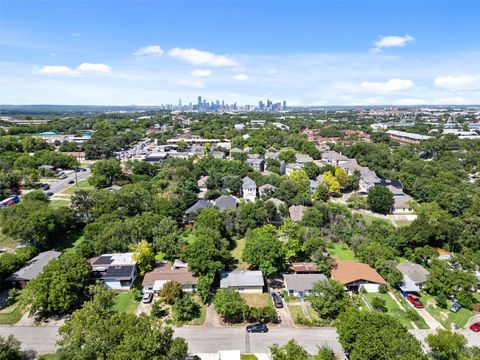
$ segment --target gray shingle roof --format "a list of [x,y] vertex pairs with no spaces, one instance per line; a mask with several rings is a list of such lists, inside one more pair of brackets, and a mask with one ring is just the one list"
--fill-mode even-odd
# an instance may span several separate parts
[[399,263],[396,267],[404,276],[408,276],[413,282],[417,284],[426,282],[429,276],[430,275],[428,271],[420,265],[418,264],[406,262],[404,263]]
[[207,201],[202,199],[203,200],[198,200],[196,203],[186,210],[186,214],[196,214],[202,209],[210,207],[214,207],[212,206],[214,205]]
[[220,288],[241,287],[264,286],[264,280],[263,275],[261,271],[235,270],[231,272],[222,272],[220,275]]
[[283,275],[286,288],[290,291],[310,291],[315,283],[327,280],[327,277],[323,274],[319,274],[285,274]]
[[52,260],[58,258],[62,253],[55,251],[46,251],[39,254],[26,263],[27,265],[9,276],[7,280],[12,281],[29,281],[36,278],[42,271],[45,266]]
[[254,180],[246,176],[242,180],[242,187],[245,188],[256,188],[256,184]]
[[219,207],[220,212],[224,212],[225,210],[230,209],[235,210],[237,205],[237,201],[235,197],[228,195],[222,195],[216,199],[215,202],[215,206]]

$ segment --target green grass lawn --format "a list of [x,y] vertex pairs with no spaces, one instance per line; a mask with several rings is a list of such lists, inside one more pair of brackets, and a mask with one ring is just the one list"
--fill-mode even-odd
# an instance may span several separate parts
[[368,293],[363,295],[371,305],[371,303],[373,298],[376,297],[381,298],[385,300],[385,305],[387,309],[386,313],[394,317],[398,320],[408,329],[412,329],[413,327],[410,321],[407,316],[407,314],[404,310],[399,307],[397,303],[393,300],[389,294],[373,293]]
[[129,291],[127,292],[120,293],[116,296],[115,300],[115,304],[114,308],[119,312],[121,313],[134,314],[140,302],[136,300],[134,295],[133,292]]
[[255,360],[259,359],[254,355],[250,354],[241,354],[241,358],[239,359],[244,360]]
[[242,254],[245,247],[246,242],[246,238],[241,238],[243,239],[238,239],[236,242],[236,246],[231,252],[232,256],[238,261],[237,267],[241,269],[246,269],[248,268],[248,264],[242,261]]
[[421,300],[424,304],[427,311],[447,329],[451,329],[451,324],[455,322],[460,329],[466,326],[468,321],[474,314],[471,310],[465,308],[461,308],[457,313],[454,313],[449,310],[452,304],[450,300],[447,301],[447,308],[443,309],[437,306],[436,305],[436,301],[433,296],[422,293],[420,297]]
[[23,312],[21,307],[18,303],[10,306],[4,309],[0,310],[0,324],[7,325],[11,325],[17,323],[21,318],[23,314]]
[[[405,309],[412,309],[412,308],[409,303],[402,295],[399,290],[394,290],[390,291],[392,292],[397,300],[402,304]],[[418,317],[420,318],[414,322],[416,326],[420,329],[430,329],[426,322],[425,321],[422,317]]]
[[71,186],[62,191],[61,194],[70,194],[68,195],[74,194],[75,191],[80,189],[89,190],[93,190],[94,188],[94,186],[90,185],[87,178],[80,181],[79,181],[77,185],[74,184]]
[[341,260],[353,260],[356,258],[355,257],[352,250],[345,244],[339,243],[330,243],[328,244],[327,245],[327,250],[331,257],[332,256],[336,256]]
[[273,306],[273,302],[270,294],[266,293],[261,293],[263,294],[241,294],[242,298],[246,301],[247,305],[251,307],[262,307],[269,306],[269,305]]
[[296,306],[294,305],[289,307],[290,313],[293,320],[295,324],[298,324],[296,320],[300,317],[305,317],[305,316],[301,307],[302,306]]
[[54,200],[50,200],[50,206],[55,207],[70,206],[70,202],[69,200],[57,199],[52,199]]
[[375,220],[379,220],[381,218],[371,215],[363,215],[364,217],[365,222],[367,226],[373,224],[371,223]]
[[19,241],[14,240],[7,236],[2,233],[2,229],[0,227],[0,248],[4,248],[15,249],[17,245],[21,244],[20,243]]
[[55,360],[60,359],[60,356],[58,354],[52,353],[54,354],[46,354],[42,355],[37,358],[39,360]]

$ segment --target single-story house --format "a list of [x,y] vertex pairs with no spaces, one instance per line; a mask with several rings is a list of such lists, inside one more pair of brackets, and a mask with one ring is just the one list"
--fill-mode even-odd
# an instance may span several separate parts
[[263,293],[264,286],[265,284],[263,274],[261,271],[254,271],[242,270],[236,269],[236,270],[229,272],[224,271],[220,272],[220,288],[224,289],[231,288],[236,290],[241,293]]
[[14,286],[24,287],[29,281],[34,279],[42,272],[44,267],[51,261],[58,258],[62,253],[55,251],[46,251],[39,254],[27,262],[25,266],[12,274],[6,279],[9,282]]
[[315,160],[310,156],[305,154],[301,154],[297,153],[298,154],[295,154],[297,164],[298,163],[305,163],[312,162]]
[[222,213],[227,210],[234,210],[235,212],[237,205],[237,200],[234,196],[228,195],[222,195],[215,199],[214,201],[214,205],[218,207],[221,213]]
[[318,282],[327,280],[327,277],[323,274],[319,273],[309,274],[303,273],[301,274],[298,273],[294,274],[283,274],[285,288],[289,294],[299,297],[303,297],[311,293],[314,284],[318,283]]
[[188,270],[188,264],[182,262],[178,260],[175,260],[174,264],[166,262],[157,263],[151,271],[145,273],[142,284],[145,292],[152,291],[157,292],[161,290],[164,284],[168,282],[175,281],[181,285],[183,291],[189,293],[193,292],[198,281],[198,279],[192,272]]
[[441,260],[450,260],[451,256],[452,256],[451,253],[441,248],[434,248],[435,250],[438,254],[438,259]]
[[430,274],[424,267],[418,264],[407,262],[399,263],[396,267],[402,274],[403,278],[402,282],[399,286],[400,289],[404,294],[408,293],[413,292],[419,293],[428,279]]
[[289,214],[291,219],[296,222],[300,222],[303,218],[304,213],[307,208],[305,206],[301,205],[293,205],[289,207]]
[[363,288],[368,292],[379,292],[379,285],[387,285],[387,282],[378,273],[378,272],[367,264],[362,263],[349,260],[337,260],[331,272],[331,277],[344,285],[347,290],[357,292]]
[[132,287],[137,275],[136,263],[133,257],[133,253],[117,253],[115,254],[104,254],[99,257],[91,258],[90,262],[92,266],[92,277],[96,280],[102,280],[108,288],[120,291],[128,291]]

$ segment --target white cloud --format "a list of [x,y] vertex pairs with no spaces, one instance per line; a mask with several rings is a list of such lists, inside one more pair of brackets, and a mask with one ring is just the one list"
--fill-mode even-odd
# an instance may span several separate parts
[[48,75],[59,76],[69,76],[74,77],[79,76],[85,74],[106,74],[111,72],[111,67],[107,65],[98,63],[82,63],[76,68],[72,68],[65,66],[43,66],[39,71],[40,73]]
[[52,52],[48,54],[50,55],[48,56],[56,57],[57,55],[57,53],[53,52]]
[[180,79],[176,81],[177,86],[178,85],[196,88],[203,88],[205,87],[205,83],[201,81],[197,80]]
[[457,76],[450,76],[436,77],[434,80],[434,84],[436,87],[445,89],[453,91],[468,89],[475,85],[479,85],[480,79],[478,79],[474,76],[470,75],[459,75]]
[[136,56],[146,56],[150,55],[155,56],[161,56],[164,54],[164,50],[158,45],[151,45],[143,47],[142,47],[137,50],[134,54]]
[[416,98],[405,98],[403,99],[399,99],[394,101],[394,104],[397,105],[421,105],[428,104],[428,101],[424,100],[426,99]]
[[191,63],[196,65],[217,66],[234,66],[238,65],[236,61],[232,59],[222,55],[217,55],[212,53],[191,48],[189,49],[174,48],[168,51],[168,53],[171,57],[177,58]]
[[382,52],[383,47],[384,48],[395,47],[404,47],[406,44],[415,40],[415,38],[409,35],[404,35],[406,36],[386,36],[382,37],[374,43],[375,47],[370,51],[374,53]]
[[239,74],[232,77],[234,78],[232,79],[240,81],[244,81],[248,80],[249,77],[245,74]]
[[384,93],[404,91],[412,90],[415,86],[412,80],[395,79],[391,79],[386,82],[373,82],[365,81],[360,84],[358,89],[361,91],[374,92]]
[[210,70],[206,69],[196,69],[192,71],[191,70],[191,75],[197,77],[206,77],[211,76],[212,72]]

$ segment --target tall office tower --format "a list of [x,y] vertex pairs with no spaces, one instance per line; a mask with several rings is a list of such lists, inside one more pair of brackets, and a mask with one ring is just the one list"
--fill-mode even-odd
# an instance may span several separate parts
[[264,109],[264,105],[263,101],[260,100],[258,104],[258,107],[260,111],[263,111]]
[[183,100],[179,99],[178,105],[181,109],[182,105],[182,101]]
[[283,106],[282,107],[284,111],[285,111],[287,107],[286,102],[286,100],[283,101]]
[[201,107],[202,101],[202,97],[200,96],[198,96],[198,106]]

